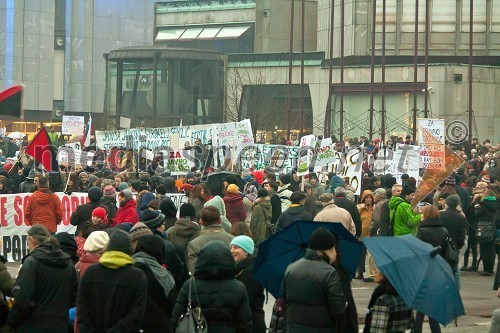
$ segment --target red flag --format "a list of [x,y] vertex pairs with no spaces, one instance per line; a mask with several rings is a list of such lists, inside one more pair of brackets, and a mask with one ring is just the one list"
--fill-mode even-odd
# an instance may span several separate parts
[[49,172],[55,171],[59,171],[59,168],[57,160],[57,151],[52,144],[47,132],[44,127],[37,134],[30,143],[27,147],[25,152],[34,158],[38,162]]
[[4,119],[16,118],[16,119],[20,118],[21,114],[22,102],[22,98],[23,86],[14,86],[4,91],[0,92],[0,116]]

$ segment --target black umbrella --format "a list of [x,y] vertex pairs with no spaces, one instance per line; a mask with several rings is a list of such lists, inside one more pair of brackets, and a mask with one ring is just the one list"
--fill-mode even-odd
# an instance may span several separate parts
[[223,191],[224,187],[223,183],[225,178],[227,177],[235,179],[240,190],[242,190],[245,184],[243,180],[238,173],[227,171],[222,171],[218,172],[210,173],[207,176],[202,177],[201,182],[205,182],[210,191],[212,195],[216,196],[217,195],[223,197]]

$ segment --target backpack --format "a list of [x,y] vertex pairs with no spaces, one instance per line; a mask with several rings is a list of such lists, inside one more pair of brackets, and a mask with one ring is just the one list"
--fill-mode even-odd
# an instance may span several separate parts
[[477,238],[477,242],[480,244],[490,243],[494,241],[496,233],[496,226],[494,221],[480,221],[478,224],[476,236]]

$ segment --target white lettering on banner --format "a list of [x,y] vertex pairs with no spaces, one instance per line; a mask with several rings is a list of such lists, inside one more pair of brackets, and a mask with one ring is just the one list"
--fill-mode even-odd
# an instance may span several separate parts
[[[10,262],[20,262],[24,256],[28,255],[27,240],[27,233],[30,228],[29,222],[24,219],[25,206],[26,206],[32,193],[15,194],[0,195],[0,247],[2,255]],[[70,196],[63,193],[56,193],[61,201],[63,209],[63,215],[62,222],[58,225],[57,232],[67,232],[73,235],[77,227],[70,225],[70,218],[72,213],[80,206],[88,202],[88,193],[72,193]],[[180,206],[188,201],[188,197],[183,194],[168,194],[179,211]]]
[[62,146],[58,148],[58,153],[57,157],[58,161],[61,165],[68,165],[72,166],[76,165],[87,166],[91,166],[93,161],[94,152],[88,152]]
[[335,152],[335,163],[329,164],[329,170],[336,173],[340,177],[349,179],[349,183],[355,190],[356,195],[361,195],[361,188],[363,155],[364,149],[363,147],[357,147],[350,150],[347,154],[339,152]]

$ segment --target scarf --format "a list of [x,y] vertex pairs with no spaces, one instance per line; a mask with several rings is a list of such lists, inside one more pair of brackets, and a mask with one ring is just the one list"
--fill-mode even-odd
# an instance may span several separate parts
[[144,265],[150,269],[153,274],[164,290],[165,297],[168,298],[170,292],[175,286],[175,282],[173,277],[171,273],[167,270],[162,267],[154,257],[144,252],[137,252],[132,257],[136,263],[140,263]]

